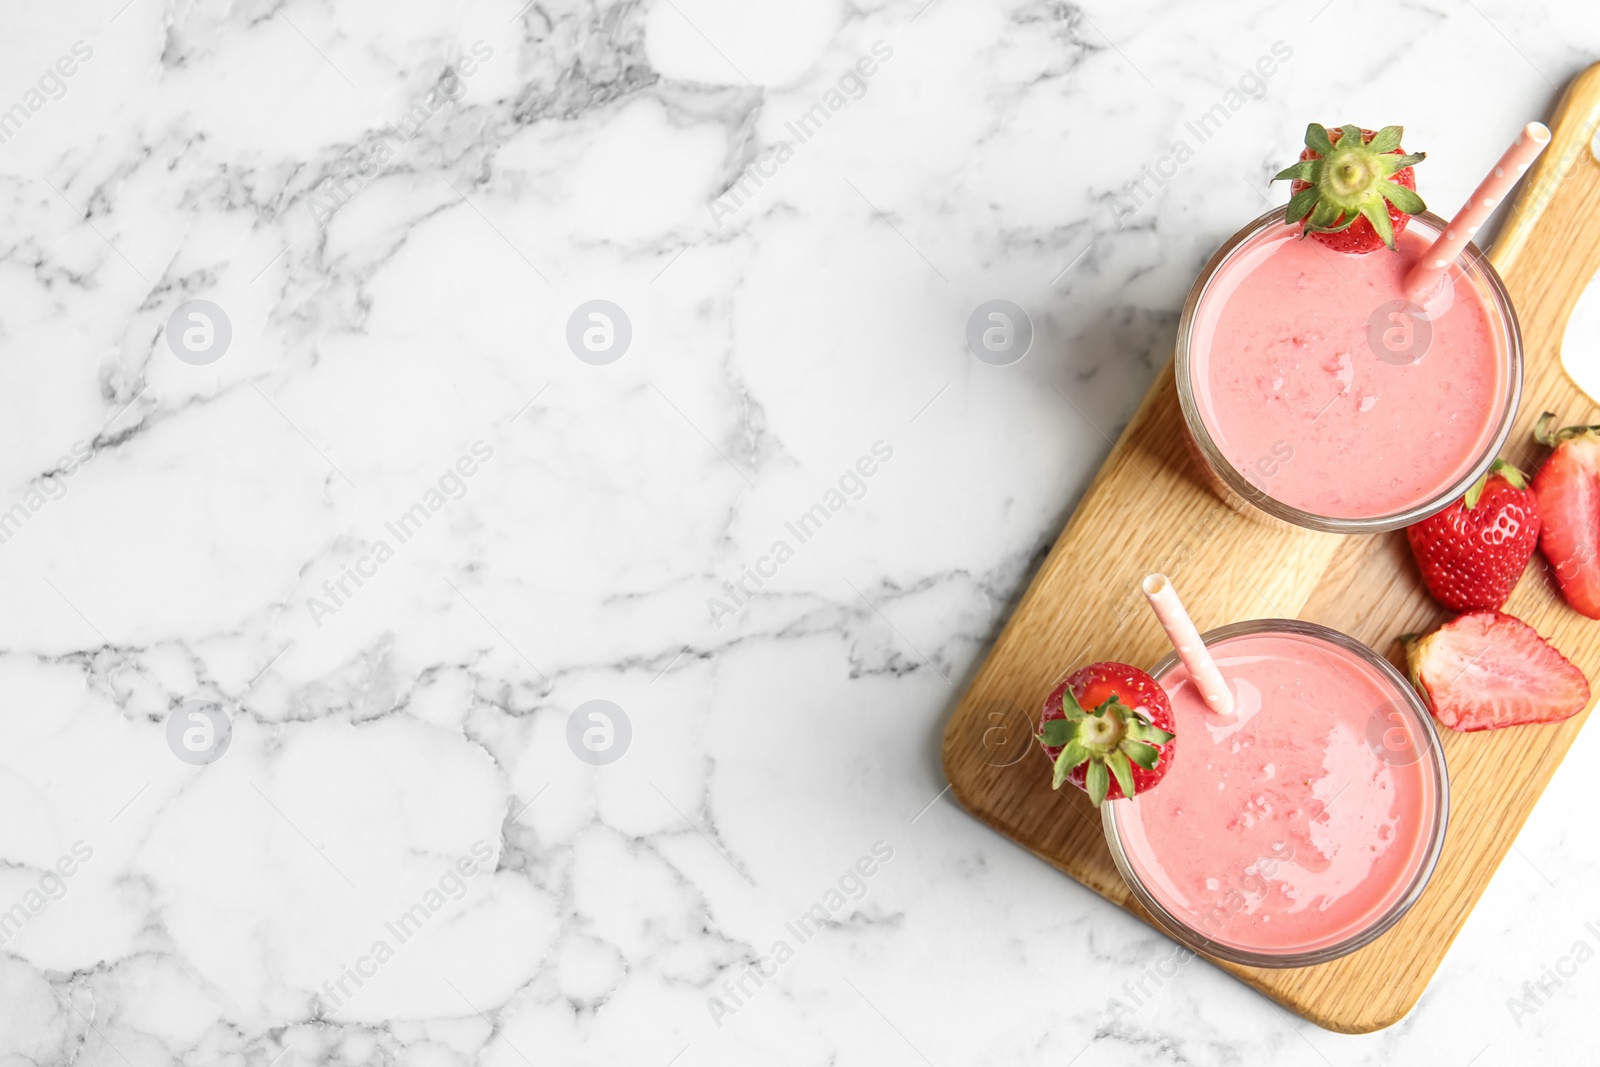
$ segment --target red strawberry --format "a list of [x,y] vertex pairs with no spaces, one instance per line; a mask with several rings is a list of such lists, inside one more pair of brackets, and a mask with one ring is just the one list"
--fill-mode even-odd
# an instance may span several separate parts
[[1126,664],[1101,662],[1077,670],[1051,693],[1043,708],[1038,739],[1054,764],[1053,789],[1068,781],[1088,792],[1096,807],[1105,799],[1129,798],[1154,786],[1168,771],[1175,747],[1171,706],[1164,690],[1147,673]]
[[1308,126],[1300,162],[1280,172],[1272,181],[1292,179],[1291,194],[1285,221],[1290,225],[1303,221],[1302,237],[1308,235],[1340,253],[1364,254],[1385,246],[1394,251],[1396,235],[1405,229],[1410,215],[1425,211],[1425,203],[1416,193],[1413,165],[1425,159],[1425,153],[1405,154],[1400,144],[1404,128],[1390,125],[1375,133],[1349,125],[1330,130],[1314,122]]
[[1428,590],[1444,606],[1458,612],[1501,608],[1509,598],[1538,542],[1541,522],[1538,502],[1521,471],[1496,458],[1489,471],[1472,486],[1461,500],[1407,529],[1408,539]]
[[1528,625],[1511,616],[1495,611],[1482,611],[1458,617],[1426,637],[1408,643],[1407,654],[1412,681],[1431,704],[1436,719],[1459,732],[1562,721],[1580,712],[1589,702],[1590,690],[1583,673]]
[[1575,426],[1552,432],[1549,427],[1555,416],[1547,412],[1542,415],[1534,431],[1538,441],[1554,447],[1531,484],[1544,522],[1539,546],[1552,567],[1564,597],[1574,609],[1591,618],[1600,618],[1600,427]]

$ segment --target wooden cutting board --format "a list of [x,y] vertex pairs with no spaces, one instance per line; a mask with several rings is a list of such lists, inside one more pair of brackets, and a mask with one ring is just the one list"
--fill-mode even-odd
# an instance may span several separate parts
[[[1189,459],[1169,361],[1097,475],[947,725],[942,756],[953,793],[968,811],[1114,903],[1151,922],[1122,882],[1105,844],[1098,813],[1077,789],[1051,790],[1046,759],[1031,743],[1032,723],[1054,682],[1076,666],[1107,658],[1152,666],[1169,648],[1137,588],[1142,575],[1159,569],[1173,577],[1201,630],[1254,617],[1298,617],[1348,632],[1403,665],[1398,635],[1430,629],[1448,617],[1422,587],[1402,534],[1343,536],[1269,525],[1229,510],[1205,485]],[[1590,710],[1562,724],[1461,735],[1440,727],[1452,785],[1450,826],[1444,852],[1426,893],[1398,925],[1366,948],[1326,965],[1275,970],[1216,963],[1277,1002],[1329,1030],[1362,1034],[1394,1024],[1415,1004],[1586,719]],[[1559,352],[1568,316],[1600,264],[1600,167],[1589,147],[1600,121],[1600,64],[1576,78],[1557,107],[1552,142],[1522,185],[1512,215],[1491,255],[1516,305],[1525,343],[1525,385],[1520,414],[1503,455],[1532,474],[1547,452],[1532,440],[1531,427],[1545,409],[1558,413],[1561,425],[1600,422],[1600,410],[1563,374]],[[1600,694],[1600,625],[1565,605],[1541,556],[1537,554],[1505,610],[1531,624],[1584,671]]]

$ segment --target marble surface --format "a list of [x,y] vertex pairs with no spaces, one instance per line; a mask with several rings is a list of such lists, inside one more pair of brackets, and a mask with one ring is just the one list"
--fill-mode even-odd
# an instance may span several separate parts
[[[0,81],[0,532],[0,1066],[43,1065],[910,1064],[1568,1063],[1583,1057],[1600,964],[1570,959],[1577,941],[1600,947],[1600,841],[1582,817],[1600,805],[1595,731],[1580,740],[1414,1014],[1386,1033],[1347,1038],[1310,1027],[1203,962],[1176,968],[1170,943],[975,822],[944,797],[937,743],[943,722],[1043,553],[1171,347],[1178,304],[1207,253],[1280,194],[1266,188],[1310,119],[1406,124],[1433,204],[1457,205],[1525,118],[1546,114],[1558,87],[1600,53],[1600,15],[1589,0],[1266,3],[728,0],[380,2],[98,0],[7,6]],[[967,352],[968,316],[996,298],[1024,308],[1035,333],[1026,359],[996,367]],[[1530,1012],[1509,1003],[1556,965],[1573,972]],[[1221,102],[1229,116],[1201,143],[1188,126]]]

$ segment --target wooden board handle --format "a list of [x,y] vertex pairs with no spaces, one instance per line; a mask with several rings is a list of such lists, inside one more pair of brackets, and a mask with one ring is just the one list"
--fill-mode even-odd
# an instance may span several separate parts
[[[1562,98],[1550,123],[1553,139],[1528,175],[1489,258],[1502,275],[1519,274],[1521,283],[1513,294],[1521,321],[1537,319],[1559,340],[1578,300],[1600,267],[1600,165],[1590,148],[1600,123],[1600,64],[1593,65],[1572,81]],[[1532,249],[1545,248],[1537,264],[1522,262]],[[1549,249],[1562,249],[1560,256],[1548,254]]]

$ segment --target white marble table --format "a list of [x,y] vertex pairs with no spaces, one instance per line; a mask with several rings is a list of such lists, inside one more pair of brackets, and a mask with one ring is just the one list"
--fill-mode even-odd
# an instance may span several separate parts
[[[944,797],[937,745],[944,720],[1032,571],[1170,349],[1180,299],[1208,251],[1267,204],[1266,177],[1295,154],[1306,121],[1406,124],[1429,202],[1452,210],[1524,120],[1600,52],[1600,14],[1589,0],[1177,4],[644,0],[638,3],[97,0],[7,5],[0,43],[0,390],[0,1065],[146,1065],[903,1064],[1574,1063],[1585,1057],[1600,964],[1580,964],[1529,1013],[1509,1004],[1583,942],[1600,949],[1597,734],[1580,740],[1414,1014],[1386,1033],[1358,1038],[1320,1032],[1201,962],[1164,981],[1171,944],[972,820]],[[968,316],[990,299],[1024,308],[1035,334],[1026,359],[999,367],[968,354]]]

